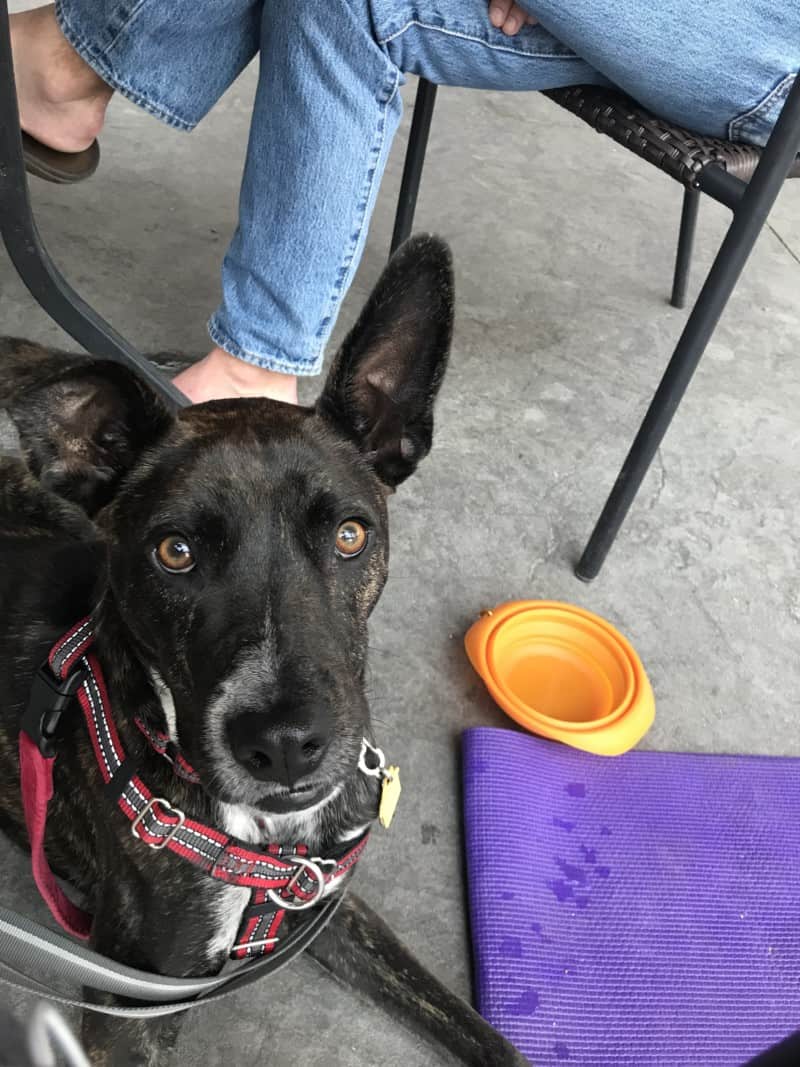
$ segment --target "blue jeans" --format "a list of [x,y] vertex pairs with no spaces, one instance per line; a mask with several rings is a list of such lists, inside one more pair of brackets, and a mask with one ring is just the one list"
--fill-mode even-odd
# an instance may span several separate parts
[[255,365],[295,374],[318,373],[324,347],[363,250],[369,221],[402,107],[399,88],[408,72],[440,84],[508,90],[537,90],[576,84],[614,84],[664,118],[706,134],[763,144],[800,66],[800,4],[758,0],[661,0],[657,5],[616,0],[525,0],[524,4],[541,22],[509,38],[489,24],[487,0],[56,0],[61,30],[86,61],[114,88],[167,123],[185,131],[193,128],[258,51],[260,71],[240,200],[239,224],[223,263],[223,302],[208,324],[214,343]]

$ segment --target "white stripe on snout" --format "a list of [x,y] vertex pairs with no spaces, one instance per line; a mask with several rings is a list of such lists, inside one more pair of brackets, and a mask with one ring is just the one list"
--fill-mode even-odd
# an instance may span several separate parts
[[260,692],[261,696],[277,681],[277,671],[275,661],[275,644],[270,625],[265,623],[263,640],[257,645],[251,645],[242,650],[235,658],[230,671],[220,682],[216,690],[218,694],[209,706],[209,712],[223,711],[240,706],[244,698]]
[[249,646],[236,656],[227,676],[220,681],[214,698],[209,704],[204,715],[203,729],[206,737],[206,747],[211,755],[216,768],[234,767],[224,734],[224,725],[230,714],[244,709],[253,710],[252,697],[262,698],[276,680],[275,652],[271,626],[265,622],[262,642],[256,646]]

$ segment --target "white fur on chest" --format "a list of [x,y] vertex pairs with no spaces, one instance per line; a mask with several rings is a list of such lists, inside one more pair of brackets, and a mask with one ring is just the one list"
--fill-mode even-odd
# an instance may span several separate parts
[[233,947],[241,924],[243,912],[250,899],[250,889],[243,887],[220,884],[215,908],[216,914],[215,930],[206,948],[209,962],[215,963],[221,954],[228,955]]

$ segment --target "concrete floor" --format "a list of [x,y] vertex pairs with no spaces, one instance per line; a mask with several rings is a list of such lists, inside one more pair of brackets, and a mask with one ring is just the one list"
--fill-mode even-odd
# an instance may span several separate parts
[[[357,877],[358,887],[435,973],[462,995],[470,996],[470,958],[464,900],[459,778],[459,733],[471,724],[511,725],[490,701],[465,659],[461,636],[480,610],[510,598],[536,597],[571,600],[607,616],[629,635],[647,667],[657,696],[657,721],[642,745],[652,749],[800,754],[795,708],[800,687],[798,550],[800,454],[800,300],[800,181],[785,190],[601,578],[589,587],[574,579],[571,568],[603,502],[685,318],[666,304],[680,203],[678,187],[539,96],[443,91],[440,96],[417,221],[452,242],[457,272],[458,310],[452,364],[438,411],[438,435],[432,456],[393,501],[393,574],[372,626],[371,690],[379,738],[405,775],[403,800],[391,833],[376,833]],[[249,71],[193,136],[176,135],[121,99],[112,103],[98,176],[74,190],[36,184],[33,192],[41,231],[69,280],[126,336],[144,350],[175,348],[199,355],[207,345],[203,323],[217,300],[219,262],[232,228],[254,79]],[[299,960],[276,987],[255,987],[194,1017],[181,1042],[179,1062],[210,1067],[247,1060],[272,1064],[340,1065],[438,1063],[437,1054]],[[392,156],[362,267],[339,326],[351,323],[386,256],[408,121]],[[64,343],[0,256],[0,329],[50,343]],[[0,900],[41,916],[22,858],[13,853],[1,867]],[[694,277],[700,280],[725,229],[726,211],[704,203]],[[436,887],[418,877],[421,857],[437,870]],[[276,998],[281,1022],[266,1024]]]

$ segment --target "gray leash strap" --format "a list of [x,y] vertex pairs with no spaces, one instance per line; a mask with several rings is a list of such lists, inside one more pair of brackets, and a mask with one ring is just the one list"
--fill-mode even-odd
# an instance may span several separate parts
[[[167,1015],[228,996],[257,979],[276,972],[302,952],[329,922],[343,899],[342,893],[326,902],[311,922],[289,937],[267,957],[250,963],[240,964],[213,977],[175,978],[138,970],[112,960],[4,907],[0,907],[0,965],[16,977],[0,976],[0,983],[26,993],[49,999],[63,1005],[120,1017],[145,1018]],[[60,979],[99,991],[148,1002],[142,1007],[103,1005],[67,997],[28,973],[38,965],[46,967]]]
[[136,970],[111,960],[21,915],[0,907],[0,959],[4,964],[24,973],[38,964],[45,964],[61,978],[102,991],[142,1000],[161,1002],[176,1001],[200,994],[214,988],[226,979],[217,976],[213,978],[181,979],[158,976]]
[[[156,1005],[137,1007],[99,1004],[94,1002],[86,1001],[56,993],[44,985],[4,963],[0,963],[0,966],[17,976],[13,979],[0,974],[0,984],[32,996],[43,998],[63,1006],[85,1010],[104,1015],[123,1018],[146,1019],[180,1013],[200,1004],[204,1004],[233,994],[236,990],[227,985],[201,998]],[[287,958],[273,969],[273,973],[290,962]]]

